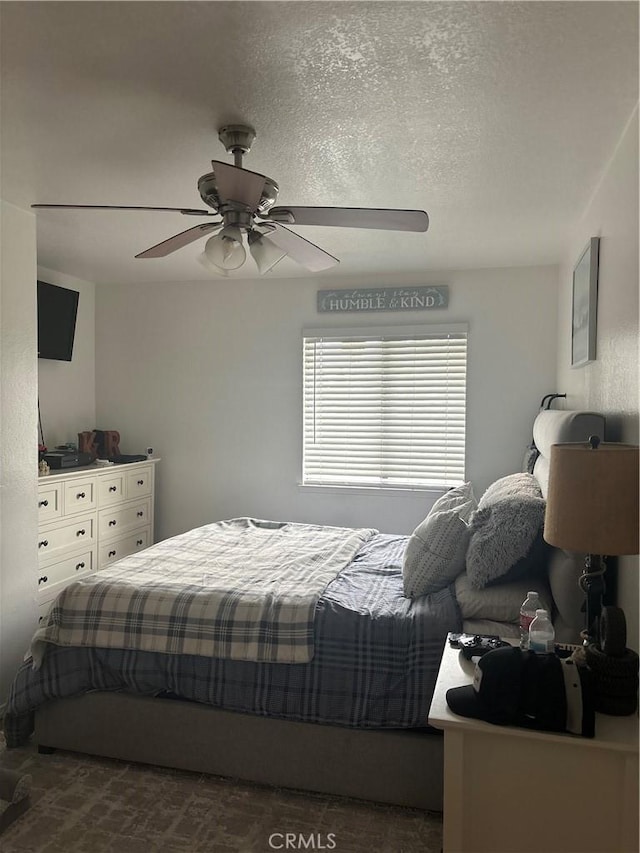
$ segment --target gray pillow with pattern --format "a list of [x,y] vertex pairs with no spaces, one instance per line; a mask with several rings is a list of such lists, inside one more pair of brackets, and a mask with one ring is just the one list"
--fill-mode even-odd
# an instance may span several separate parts
[[493,583],[514,580],[519,576],[546,571],[547,547],[542,538],[545,509],[545,504],[539,484],[533,476],[527,473],[519,473],[506,476],[494,482],[483,494],[471,519],[471,537],[466,556],[466,570],[473,589],[481,589]]
[[453,582],[465,567],[465,557],[470,535],[469,520],[477,505],[470,482],[448,491],[435,502],[426,519],[417,526],[409,539],[403,560],[403,583],[405,595],[413,598],[438,591]]

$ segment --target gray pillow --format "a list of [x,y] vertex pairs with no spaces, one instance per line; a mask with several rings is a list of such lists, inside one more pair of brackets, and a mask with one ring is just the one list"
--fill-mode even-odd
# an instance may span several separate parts
[[413,598],[437,591],[452,583],[465,567],[465,556],[470,534],[468,522],[477,505],[471,483],[466,483],[447,492],[436,501],[426,518],[413,532],[408,542],[403,561],[403,582],[405,595]]
[[519,623],[520,608],[530,589],[536,590],[544,607],[551,615],[553,612],[553,598],[546,578],[537,578],[533,584],[531,579],[525,578],[511,582],[487,587],[481,590],[473,589],[467,573],[463,573],[455,580],[455,593],[463,619],[482,619],[510,623]]
[[[536,543],[541,541],[541,532],[544,520],[545,504],[539,485],[533,476],[527,473],[518,473],[501,478],[491,485],[482,496],[470,521],[471,536],[466,556],[466,568],[472,588],[479,589],[500,580],[504,581],[538,568],[542,571],[547,569]],[[514,572],[509,579],[509,571]]]

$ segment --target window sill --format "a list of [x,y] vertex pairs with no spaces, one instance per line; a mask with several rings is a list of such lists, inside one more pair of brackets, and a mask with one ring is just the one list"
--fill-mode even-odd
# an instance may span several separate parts
[[335,484],[328,485],[320,484],[306,484],[298,483],[298,488],[300,492],[312,494],[358,495],[374,497],[390,497],[413,498],[431,495],[436,499],[449,490],[450,486],[408,487],[343,486]]

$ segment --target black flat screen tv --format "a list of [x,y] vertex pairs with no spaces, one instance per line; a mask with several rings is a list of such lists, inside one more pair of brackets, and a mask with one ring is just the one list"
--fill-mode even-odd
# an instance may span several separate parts
[[72,357],[79,297],[78,292],[41,281],[37,281],[38,347],[38,358],[66,361],[71,361]]

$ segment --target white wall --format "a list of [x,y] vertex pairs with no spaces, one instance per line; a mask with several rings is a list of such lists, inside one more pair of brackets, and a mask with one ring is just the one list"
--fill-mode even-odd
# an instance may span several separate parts
[[[608,440],[638,444],[638,284],[639,278],[638,247],[638,111],[637,107],[627,126],[584,215],[575,228],[568,244],[560,271],[559,306],[558,387],[567,393],[566,408],[595,410],[607,415],[606,436]],[[570,346],[572,279],[573,266],[590,237],[600,237],[600,256],[597,315],[597,361],[580,368],[570,369]],[[638,582],[640,567],[637,556],[619,560],[617,602],[626,612],[630,646],[638,651]]]
[[0,705],[5,701],[10,681],[28,646],[36,621],[37,537],[37,453],[36,340],[36,245],[35,218],[32,214],[0,201],[0,240],[2,247],[0,266]]
[[331,281],[331,287],[445,283],[450,286],[450,306],[446,311],[322,316],[316,312],[316,291],[328,285],[325,279],[239,281],[235,280],[99,287],[96,292],[96,383],[97,419],[103,428],[120,430],[122,452],[140,452],[150,445],[163,460],[158,469],[158,535],[160,539],[211,520],[242,515],[335,524],[375,526],[384,531],[410,532],[430,508],[434,494],[409,493],[404,496],[348,495],[300,489],[302,396],[301,331],[304,326],[411,324],[418,322],[469,322],[469,337],[467,474],[479,493],[496,477],[519,469],[541,396],[555,390],[557,269],[551,267],[450,272],[396,280]]
[[38,391],[43,430],[47,447],[51,450],[57,445],[69,442],[77,443],[77,432],[94,429],[97,425],[95,419],[95,285],[91,283],[38,266],[38,279],[80,292],[72,361],[68,362],[43,359],[38,359]]

